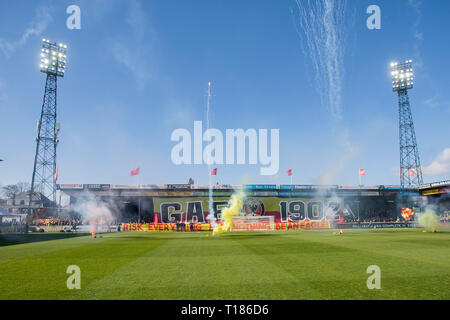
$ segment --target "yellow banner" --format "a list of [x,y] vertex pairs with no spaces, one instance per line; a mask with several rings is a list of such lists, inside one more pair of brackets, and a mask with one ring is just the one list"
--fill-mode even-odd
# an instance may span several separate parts
[[[176,224],[174,223],[143,224],[131,223],[121,223],[121,231],[125,232],[129,231],[138,232],[169,232],[176,231]],[[207,231],[212,230],[210,224],[193,224],[194,231]],[[185,223],[184,230],[189,232],[190,225]]]
[[424,195],[428,195],[439,194],[439,189],[432,189],[430,190],[424,190],[422,194]]
[[[121,226],[121,232],[172,232],[177,231],[176,224],[165,224],[161,223],[155,224],[145,224],[123,223]],[[322,229],[330,228],[330,222],[324,219],[321,221],[304,221],[296,223],[292,222],[282,223],[274,223],[274,229],[278,231],[297,230]],[[259,230],[264,229],[257,225],[255,227],[255,223],[249,223],[245,224],[239,223],[235,223],[233,226],[233,231],[251,231],[254,229]],[[193,231],[212,231],[213,229],[210,223],[200,223],[196,224],[193,224]],[[185,223],[183,230],[179,231],[190,231],[190,225]],[[270,230],[269,226],[266,230]],[[220,226],[223,223],[219,223]]]

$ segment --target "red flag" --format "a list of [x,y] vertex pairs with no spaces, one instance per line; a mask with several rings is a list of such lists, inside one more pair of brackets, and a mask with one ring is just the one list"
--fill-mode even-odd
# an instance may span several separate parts
[[131,171],[131,176],[139,175],[139,168],[134,169],[136,170]]
[[155,212],[154,217],[154,223],[157,224],[158,224],[158,216]]
[[217,168],[216,168],[214,169],[213,169],[209,175],[217,175]]
[[288,176],[292,176],[292,169],[289,169],[287,172]]
[[360,176],[364,176],[366,174],[366,170],[364,169],[359,169],[359,174]]
[[413,169],[411,169],[410,172],[411,177],[414,177],[415,175],[415,170]]
[[56,182],[58,178],[58,169],[57,167],[55,173],[54,177],[54,181]]

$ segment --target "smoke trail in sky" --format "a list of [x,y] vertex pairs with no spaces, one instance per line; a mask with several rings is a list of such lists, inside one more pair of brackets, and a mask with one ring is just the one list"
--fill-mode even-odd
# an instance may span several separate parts
[[[213,192],[212,187],[213,189],[212,172],[212,168],[211,164],[208,164],[209,176],[209,214],[207,217],[214,229],[217,225],[216,220],[214,213],[213,202]],[[210,124],[211,102],[211,82],[208,82],[207,100],[206,117],[207,129],[210,129]],[[206,159],[208,163],[210,163],[209,159]]]
[[321,99],[322,105],[326,106],[335,120],[342,120],[342,85],[344,73],[344,56],[346,37],[345,13],[347,4],[347,0],[295,0],[298,8],[298,19],[297,32],[302,41],[303,47],[305,54],[309,56],[312,62],[315,74],[316,86]]
[[330,114],[334,122],[333,127],[335,143],[340,150],[330,166],[315,179],[314,183],[325,184],[335,183],[349,161],[358,154],[357,149],[349,140],[349,131],[342,124],[343,117],[342,96],[345,69],[344,58],[349,30],[354,19],[346,15],[347,7],[347,0],[295,0],[297,7],[292,12],[297,32],[301,42],[305,57],[309,57],[314,73],[315,87],[320,97],[321,103]]

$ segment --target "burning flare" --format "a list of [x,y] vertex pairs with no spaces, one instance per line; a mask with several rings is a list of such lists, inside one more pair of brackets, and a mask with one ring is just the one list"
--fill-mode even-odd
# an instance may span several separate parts
[[239,215],[243,206],[243,202],[245,198],[245,193],[241,190],[240,192],[234,193],[229,201],[228,206],[222,210],[221,217],[222,215],[223,224],[216,226],[213,231],[213,236],[217,234],[221,234],[230,231],[232,226],[233,217]]
[[439,218],[436,214],[434,210],[427,208],[424,214],[420,215],[419,219],[418,220],[419,224],[424,228],[433,231],[431,232],[436,232],[436,228],[439,222]]

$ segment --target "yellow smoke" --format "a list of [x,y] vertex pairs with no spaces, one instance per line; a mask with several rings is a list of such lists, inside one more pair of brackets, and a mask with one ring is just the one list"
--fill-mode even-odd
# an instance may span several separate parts
[[439,222],[439,218],[436,214],[432,209],[427,208],[424,214],[420,215],[419,219],[418,221],[421,226],[434,232]]
[[228,203],[228,206],[222,210],[221,215],[223,222],[223,224],[216,226],[213,231],[213,235],[220,234],[231,231],[233,217],[239,215],[240,212],[243,206],[243,202],[245,198],[245,193],[241,190],[236,193],[234,193]]

